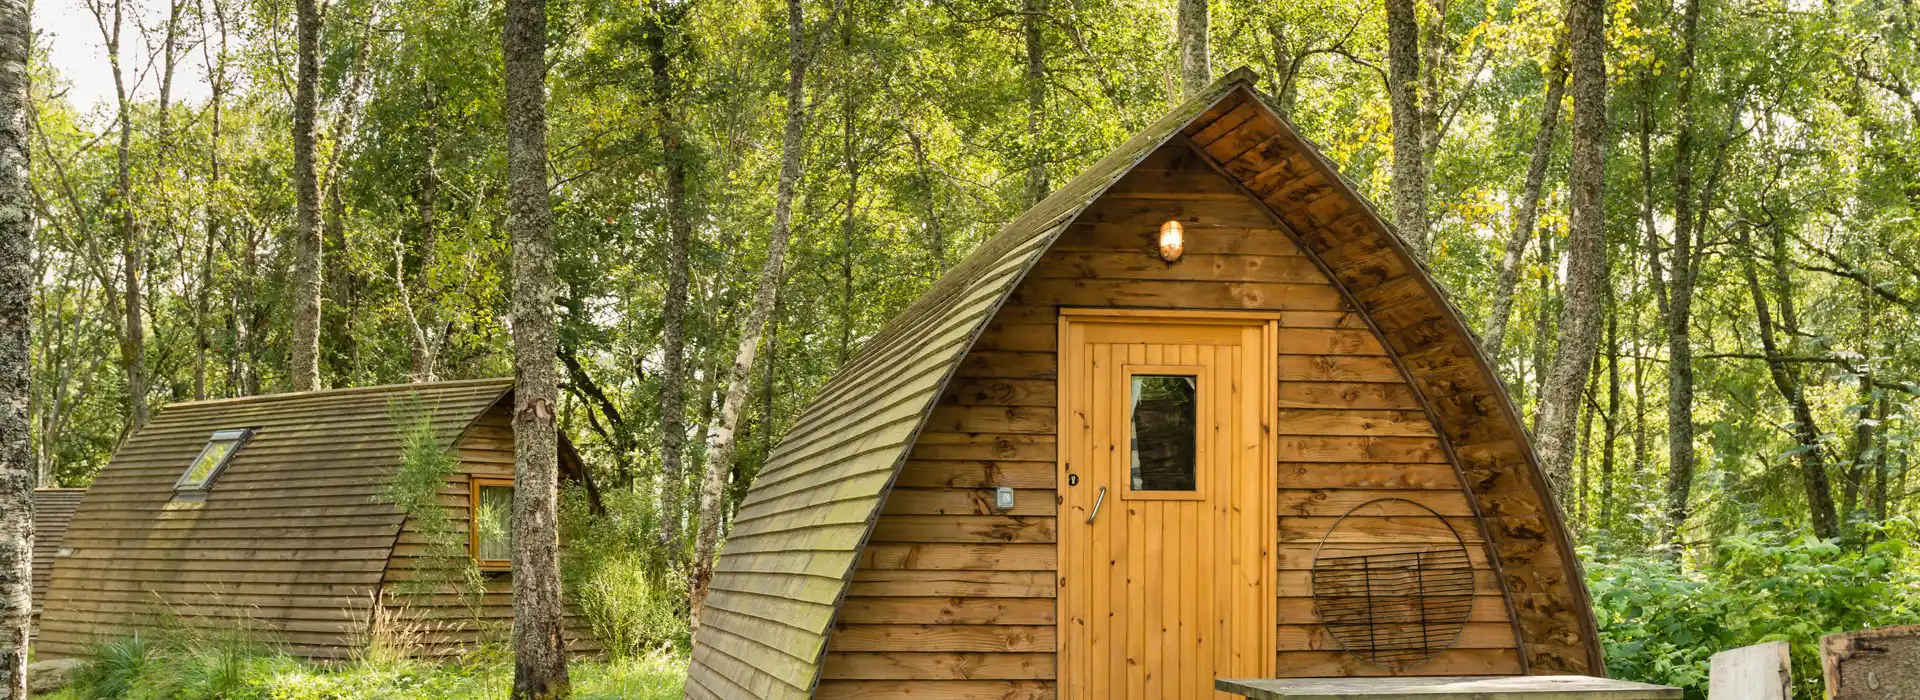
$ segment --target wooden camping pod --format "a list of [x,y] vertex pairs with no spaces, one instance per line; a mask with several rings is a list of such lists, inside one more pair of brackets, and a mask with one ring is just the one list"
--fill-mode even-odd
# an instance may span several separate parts
[[69,524],[85,493],[83,488],[36,488],[34,494],[35,502],[31,592],[33,626],[36,634],[39,619],[52,574],[53,566],[59,554]]
[[[489,635],[499,639],[512,618],[510,572],[487,573],[484,593],[464,592],[422,577],[433,556],[467,556],[472,479],[492,477],[510,482],[515,467],[509,378],[272,395],[169,405],[126,442],[98,474],[74,513],[51,577],[35,652],[43,658],[85,655],[89,644],[157,626],[176,624],[241,631],[297,655],[318,659],[348,658],[376,641],[419,656],[453,654]],[[457,463],[438,497],[455,532],[430,537],[395,504],[388,492],[401,461],[401,439],[395,417],[418,411]],[[179,497],[174,485],[218,430],[253,430],[201,498]],[[578,653],[599,648],[578,619],[570,619],[569,644]],[[562,474],[583,479],[583,465],[562,437]]]
[[[1217,673],[1300,676],[1604,673],[1594,622],[1568,536],[1514,408],[1463,320],[1395,235],[1322,156],[1262,99],[1245,69],[1230,74],[1117,149],[991,238],[867,343],[801,415],[743,501],[696,636],[686,693],[693,698],[1000,698],[1205,696],[1173,685]],[[1374,664],[1331,631],[1315,582],[1323,560],[1455,550],[1456,619],[1406,663]],[[1228,395],[1195,419],[1216,461],[1235,477],[1198,477],[1210,506],[1187,512],[1167,501],[1088,491],[1113,469],[1126,473],[1123,379],[1139,368],[1207,379]],[[1168,219],[1184,224],[1184,256],[1162,261],[1155,236]],[[1241,323],[1238,342],[1200,327]],[[1119,323],[1103,342],[1084,327]],[[1237,577],[1229,588],[1193,571]],[[1011,489],[1012,507],[997,502],[1000,487]]]

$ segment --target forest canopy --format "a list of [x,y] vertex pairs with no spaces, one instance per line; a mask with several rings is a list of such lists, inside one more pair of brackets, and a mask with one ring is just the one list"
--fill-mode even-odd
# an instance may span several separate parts
[[[1920,365],[1920,10],[1912,0],[1621,0],[1604,4],[1605,80],[1599,221],[1604,283],[1596,295],[1572,295],[1574,141],[1582,136],[1568,98],[1567,6],[1546,0],[1409,1],[1420,50],[1411,76],[1390,55],[1389,15],[1370,2],[1211,2],[1211,75],[1249,65],[1273,102],[1389,217],[1404,224],[1417,207],[1427,265],[1475,327],[1523,414],[1537,421],[1567,319],[1592,318],[1599,341],[1584,382],[1574,382],[1568,467],[1555,475],[1577,539],[1605,555],[1658,547],[1707,562],[1724,538],[1882,540],[1920,501],[1914,461]],[[30,69],[37,292],[33,304],[31,432],[42,485],[83,486],[149,413],[172,402],[293,390],[297,332],[296,4],[280,0],[78,0],[97,34],[38,35]],[[604,486],[665,530],[670,561],[692,547],[695,490],[775,224],[790,72],[788,6],[763,0],[582,0],[548,3],[547,143],[558,301],[559,424]],[[838,0],[802,3],[803,121],[786,262],[739,422],[729,501],[736,501],[797,411],[870,334],[1004,223],[1178,102],[1194,66],[1178,59],[1175,3],[1113,0]],[[501,7],[472,0],[334,0],[319,7],[314,161],[321,260],[317,373],[323,388],[512,374]],[[1389,86],[1405,77],[1419,153],[1398,149]],[[48,58],[100,47],[102,65],[63,75]],[[115,88],[100,102],[76,99],[75,83],[107,77]],[[1420,190],[1395,193],[1396,169],[1424,177]]]

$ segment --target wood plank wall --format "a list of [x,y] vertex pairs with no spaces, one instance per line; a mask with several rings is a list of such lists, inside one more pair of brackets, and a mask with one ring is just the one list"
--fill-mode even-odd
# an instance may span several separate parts
[[84,495],[85,488],[40,488],[35,490],[35,535],[33,551],[31,592],[32,604],[32,627],[36,630],[59,551],[70,522]]
[[[1051,698],[1055,679],[1056,350],[1058,306],[1254,309],[1280,310],[1277,565],[1279,674],[1295,676],[1383,674],[1340,650],[1315,624],[1309,579],[1314,551],[1336,518],[1362,502],[1388,497],[1411,499],[1445,515],[1466,540],[1479,575],[1472,619],[1456,646],[1409,673],[1424,675],[1517,673],[1520,665],[1507,608],[1480,544],[1484,537],[1432,427],[1381,343],[1310,260],[1231,184],[1176,142],[1156,153],[1091,206],[1020,285],[975,346],[929,419],[884,508],[835,623],[817,697],[828,699],[912,696],[927,698]],[[1403,520],[1384,516],[1351,521],[1339,546],[1356,551],[1422,536]],[[1168,217],[1187,222],[1186,254],[1170,268],[1153,257],[1153,234]],[[1016,488],[1016,507],[1006,514],[992,509],[993,487]]]
[[[375,634],[413,656],[455,656],[484,641],[509,642],[513,618],[511,574],[504,572],[485,572],[486,589],[476,610],[467,607],[468,600],[451,588],[433,592],[408,583],[422,579],[419,569],[430,549],[431,538],[424,534],[416,520],[408,519],[403,525],[382,578],[381,615],[375,617]],[[512,478],[516,470],[510,396],[490,408],[454,446],[460,470],[450,477],[439,499],[457,529],[457,542],[468,543],[470,522],[470,478],[477,476]],[[567,638],[570,652],[586,654],[599,653],[602,649],[575,608],[569,607]]]

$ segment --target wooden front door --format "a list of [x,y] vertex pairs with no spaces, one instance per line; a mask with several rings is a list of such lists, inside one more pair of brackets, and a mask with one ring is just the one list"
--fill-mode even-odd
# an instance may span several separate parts
[[1066,699],[1211,698],[1215,677],[1268,677],[1276,663],[1272,547],[1276,537],[1276,503],[1271,432],[1276,387],[1275,324],[1269,317],[1234,313],[1172,312],[1164,314],[1062,310],[1059,349],[1060,462],[1058,693]]

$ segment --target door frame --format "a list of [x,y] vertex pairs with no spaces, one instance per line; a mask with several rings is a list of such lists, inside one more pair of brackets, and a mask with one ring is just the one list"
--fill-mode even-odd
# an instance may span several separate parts
[[[1254,499],[1256,517],[1267,529],[1260,559],[1254,563],[1261,580],[1259,599],[1260,632],[1256,636],[1259,676],[1270,677],[1277,672],[1277,618],[1278,470],[1277,463],[1278,391],[1278,339],[1281,311],[1120,308],[1108,307],[1058,307],[1056,349],[1056,600],[1055,697],[1074,697],[1069,686],[1077,681],[1083,688],[1088,680],[1072,678],[1067,660],[1069,640],[1075,639],[1070,603],[1078,601],[1070,596],[1065,577],[1073,503],[1068,490],[1069,441],[1073,423],[1068,414],[1073,405],[1073,393],[1066,368],[1078,348],[1071,347],[1071,324],[1121,323],[1135,325],[1213,325],[1261,328],[1259,407],[1257,413],[1262,437],[1258,453],[1260,491],[1268,496]],[[1124,501],[1121,493],[1108,493],[1109,500]]]

